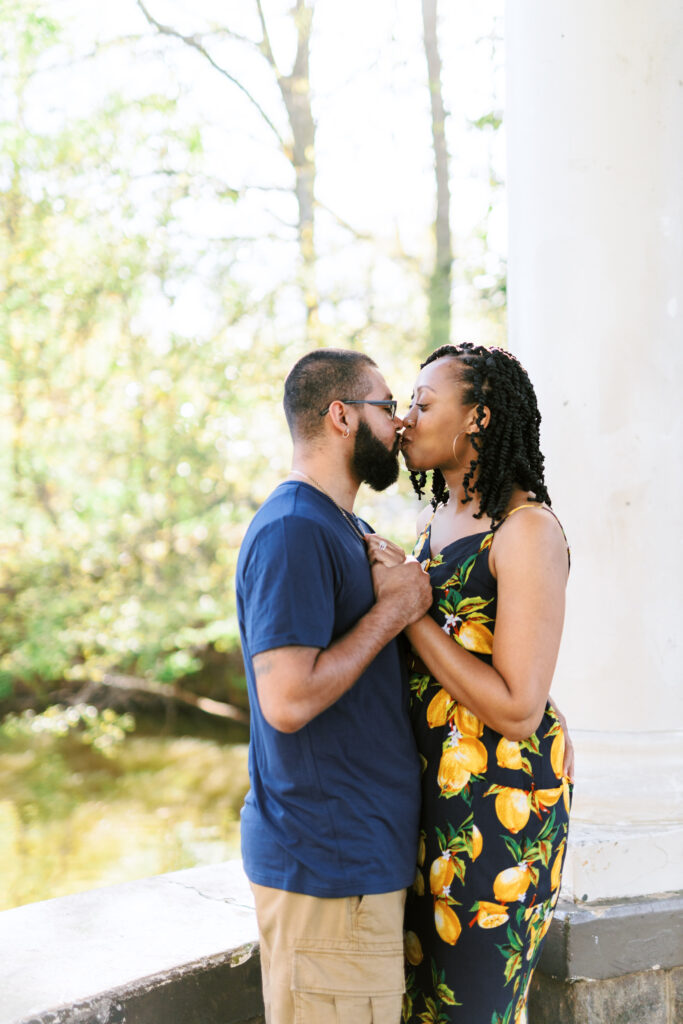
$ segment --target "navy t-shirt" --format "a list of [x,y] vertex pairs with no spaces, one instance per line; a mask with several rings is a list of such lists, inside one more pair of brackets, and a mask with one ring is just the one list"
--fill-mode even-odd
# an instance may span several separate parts
[[388,643],[345,695],[297,732],[286,735],[265,721],[258,702],[251,659],[257,653],[291,644],[323,648],[350,629],[372,606],[374,598],[366,549],[332,501],[315,488],[297,481],[281,484],[260,509],[248,529],[239,554],[236,579],[238,616],[252,713],[249,761],[251,787],[242,810],[242,853],[246,875],[257,884],[325,898],[387,892],[411,885],[415,871],[420,792],[419,761],[408,715],[407,683],[397,640]]

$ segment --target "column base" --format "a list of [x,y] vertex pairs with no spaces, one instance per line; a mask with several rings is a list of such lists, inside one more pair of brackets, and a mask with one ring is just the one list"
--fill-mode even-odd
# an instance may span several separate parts
[[635,898],[683,889],[683,732],[639,733],[614,733],[576,730],[573,735],[576,752],[576,779],[561,897],[576,903]]
[[577,904],[608,900],[633,899],[663,892],[676,892],[683,888],[683,823],[613,824],[595,824],[571,818],[569,830],[569,840],[562,881],[561,899]]
[[584,980],[572,982],[562,981],[536,972],[532,981],[528,1004],[528,1024],[670,1024],[683,1019],[683,967],[670,971],[651,971],[624,976],[620,978],[595,981]]
[[529,996],[528,1024],[664,1024],[683,1019],[683,893],[667,893],[640,899],[601,902],[588,906],[559,901]]

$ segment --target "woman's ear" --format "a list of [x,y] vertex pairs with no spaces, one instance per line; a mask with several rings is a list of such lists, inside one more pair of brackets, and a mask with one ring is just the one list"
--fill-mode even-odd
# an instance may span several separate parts
[[484,406],[483,413],[483,417],[480,424],[477,420],[477,407],[475,404],[470,411],[467,421],[467,425],[466,429],[468,433],[475,433],[488,427],[490,420],[490,409],[488,406]]

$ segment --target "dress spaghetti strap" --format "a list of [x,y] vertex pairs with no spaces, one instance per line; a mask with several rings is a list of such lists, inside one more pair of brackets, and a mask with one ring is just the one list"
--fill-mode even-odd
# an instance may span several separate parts
[[544,504],[536,503],[525,503],[514,508],[505,514],[497,525],[497,529],[507,519],[515,513],[522,509],[538,509],[549,512],[555,519],[561,529],[567,549],[569,567],[571,567],[571,551],[565,531],[559,518],[552,508]]

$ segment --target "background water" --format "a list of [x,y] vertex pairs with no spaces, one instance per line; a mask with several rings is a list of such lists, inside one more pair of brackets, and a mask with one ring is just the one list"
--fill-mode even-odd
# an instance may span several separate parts
[[239,856],[239,810],[248,787],[246,742],[230,742],[211,736],[164,736],[135,733],[100,749],[83,740],[83,730],[69,730],[63,735],[40,731],[13,736],[0,735],[0,910],[26,903],[197,865],[213,863]]

